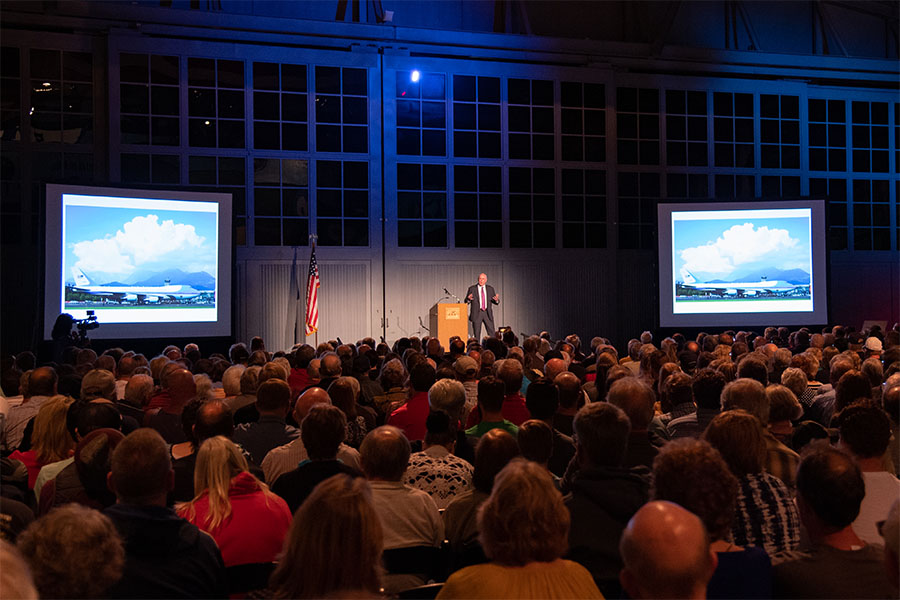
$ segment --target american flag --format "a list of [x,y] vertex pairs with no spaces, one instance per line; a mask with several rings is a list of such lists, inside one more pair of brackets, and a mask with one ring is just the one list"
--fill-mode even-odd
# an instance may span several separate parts
[[307,336],[318,331],[318,289],[320,286],[320,278],[315,253],[315,244],[313,242],[309,265],[307,289],[306,332]]

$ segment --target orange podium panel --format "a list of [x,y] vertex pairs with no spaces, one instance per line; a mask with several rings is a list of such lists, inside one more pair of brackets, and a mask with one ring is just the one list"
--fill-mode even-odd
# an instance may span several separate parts
[[429,310],[429,329],[432,337],[437,337],[445,350],[449,349],[450,337],[459,336],[463,341],[467,340],[469,327],[468,314],[468,306],[463,303],[437,303]]

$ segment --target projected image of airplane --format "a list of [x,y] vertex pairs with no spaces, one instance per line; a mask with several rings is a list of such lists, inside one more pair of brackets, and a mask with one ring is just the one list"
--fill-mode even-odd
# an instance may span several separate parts
[[676,284],[678,296],[689,295],[704,295],[725,298],[770,297],[805,296],[809,294],[809,283],[794,283],[784,280],[769,280],[767,276],[761,275],[759,281],[740,281],[726,282],[722,281],[706,282],[697,281],[691,272],[683,268],[679,271],[683,281]]
[[70,296],[85,295],[104,302],[113,302],[121,304],[185,304],[214,302],[214,291],[198,290],[188,285],[172,284],[167,278],[164,285],[94,285],[79,267],[72,267],[72,272],[74,279],[74,286],[66,285],[66,300],[70,302]]

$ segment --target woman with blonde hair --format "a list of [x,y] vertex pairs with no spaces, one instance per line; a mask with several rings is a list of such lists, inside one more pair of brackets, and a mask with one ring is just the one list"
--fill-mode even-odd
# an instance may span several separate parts
[[536,463],[522,459],[514,459],[496,476],[490,497],[479,509],[480,542],[490,563],[467,567],[451,575],[437,598],[603,598],[589,572],[580,564],[561,558],[568,548],[570,514],[549,472]]
[[336,592],[354,592],[361,597],[378,595],[381,587],[381,557],[383,546],[383,532],[381,523],[372,503],[370,486],[365,479],[343,474],[338,474],[320,483],[297,511],[285,544],[279,564],[271,576],[269,589],[258,597],[275,598],[318,598],[331,595],[337,597]]
[[22,462],[26,467],[28,474],[28,489],[33,489],[39,472],[44,465],[68,459],[75,447],[75,443],[66,427],[66,416],[69,406],[73,403],[73,399],[63,395],[56,395],[45,401],[35,417],[30,450],[13,452],[8,458]]
[[198,452],[194,476],[195,498],[177,507],[178,514],[211,535],[219,546],[226,567],[244,564],[273,562],[280,551],[291,522],[291,513],[284,500],[272,493],[267,486],[250,473],[247,462],[240,450],[232,441],[222,436],[215,436],[204,441]]

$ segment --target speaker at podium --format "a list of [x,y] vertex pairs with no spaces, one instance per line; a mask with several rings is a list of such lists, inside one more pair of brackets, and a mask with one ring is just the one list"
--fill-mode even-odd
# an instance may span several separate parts
[[465,341],[468,336],[468,322],[467,305],[463,303],[442,303],[438,302],[433,305],[429,311],[429,326],[431,335],[439,340],[445,350],[449,349],[450,339],[456,335]]

